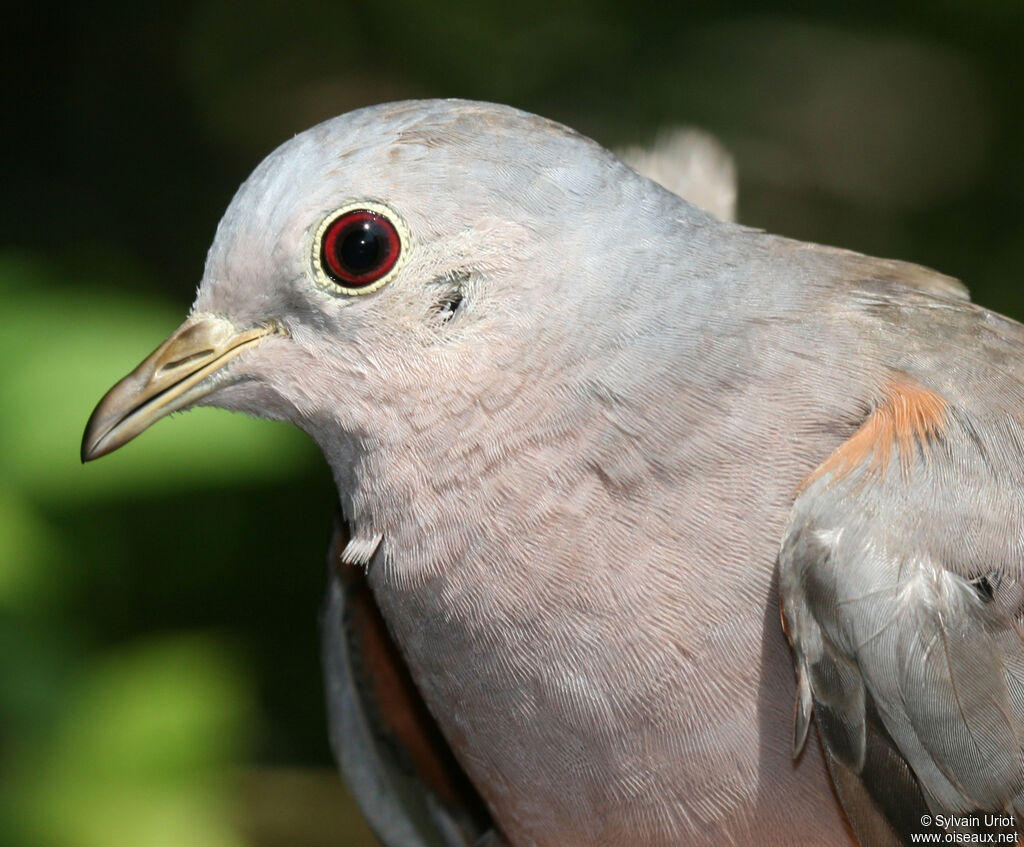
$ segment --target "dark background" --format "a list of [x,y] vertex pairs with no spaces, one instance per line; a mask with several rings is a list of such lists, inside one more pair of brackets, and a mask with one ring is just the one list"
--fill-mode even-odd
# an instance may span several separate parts
[[201,409],[162,424],[118,454],[83,468],[77,462],[81,429],[98,398],[184,318],[217,220],[238,184],[272,147],[321,119],[370,103],[410,97],[453,96],[502,101],[563,121],[611,146],[650,142],[662,127],[691,123],[715,132],[738,157],[741,221],[784,234],[923,263],[966,280],[977,300],[1014,316],[1024,315],[1019,269],[1024,259],[1024,123],[1022,101],[1024,9],[1019,0],[834,4],[583,2],[577,4],[478,2],[233,2],[119,3],[46,7],[5,15],[3,170],[0,288],[4,303],[0,352],[0,840],[28,847],[314,845],[368,843],[330,768],[321,698],[316,622],[335,493],[323,462],[303,436],[283,426]]

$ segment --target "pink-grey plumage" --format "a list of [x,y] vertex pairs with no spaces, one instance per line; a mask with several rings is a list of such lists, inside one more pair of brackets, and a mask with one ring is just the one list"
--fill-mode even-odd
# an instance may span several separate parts
[[[1019,627],[1024,526],[1024,328],[970,303],[958,282],[923,268],[785,239],[718,220],[634,171],[597,144],[557,124],[505,107],[459,101],[421,101],[367,108],[319,125],[281,146],[243,184],[219,226],[186,328],[100,403],[86,432],[84,458],[114,450],[170,408],[198,402],[293,422],[317,440],[335,474],[347,539],[337,567],[366,567],[366,581],[415,687],[490,816],[464,813],[408,777],[411,769],[379,739],[349,623],[358,617],[347,576],[332,578],[325,637],[335,747],[368,815],[389,844],[464,844],[479,836],[514,845],[853,844],[844,809],[863,844],[905,843],[927,813],[959,830],[986,830],[972,815],[1021,812],[1024,783],[1024,654]],[[400,268],[384,287],[365,295],[344,293],[316,275],[316,233],[333,211],[362,203],[392,211],[406,233]]]

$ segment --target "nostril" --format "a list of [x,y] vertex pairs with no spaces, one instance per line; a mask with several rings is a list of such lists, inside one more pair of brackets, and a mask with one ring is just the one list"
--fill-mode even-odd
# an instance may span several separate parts
[[177,369],[198,360],[211,357],[214,353],[214,349],[207,349],[186,355],[179,359],[167,363],[160,368],[161,373]]

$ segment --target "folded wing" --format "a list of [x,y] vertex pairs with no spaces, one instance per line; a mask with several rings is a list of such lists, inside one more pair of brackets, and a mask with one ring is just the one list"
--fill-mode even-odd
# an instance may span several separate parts
[[1020,544],[1024,533],[1018,470],[1024,462],[1024,443],[1019,422],[1000,414],[978,427],[979,410],[930,388],[905,373],[894,373],[860,428],[819,467],[798,492],[780,553],[780,591],[784,625],[793,647],[798,684],[795,753],[801,749],[813,714],[823,741],[837,790],[861,841],[871,845],[909,843],[910,834],[936,828],[988,833],[1013,830],[1024,807],[1024,645],[1020,626],[1022,595]]

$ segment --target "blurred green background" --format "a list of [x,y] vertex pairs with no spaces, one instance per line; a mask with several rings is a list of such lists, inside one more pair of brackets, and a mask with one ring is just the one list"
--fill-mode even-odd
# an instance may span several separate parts
[[494,0],[444,3],[234,2],[45,4],[5,16],[3,172],[0,284],[5,316],[0,345],[0,843],[31,847],[254,847],[372,844],[333,774],[324,727],[316,623],[335,494],[325,468],[312,444],[289,428],[205,409],[174,417],[117,454],[84,468],[77,462],[81,430],[96,400],[184,318],[218,217],[243,177],[277,144],[319,120],[370,103],[407,97],[456,96],[503,101],[561,120],[611,146],[651,141],[663,126],[695,123],[719,135],[738,157],[741,221],[785,234],[924,263],[965,279],[977,300],[1016,317],[1024,315],[1019,269],[1024,265],[1024,8],[1019,0],[824,4],[597,2],[508,4]]

